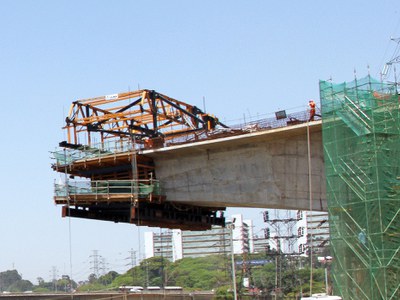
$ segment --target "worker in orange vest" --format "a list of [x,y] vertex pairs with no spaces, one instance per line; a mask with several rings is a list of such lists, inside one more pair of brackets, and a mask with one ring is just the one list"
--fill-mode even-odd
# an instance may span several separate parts
[[310,110],[309,113],[309,121],[313,121],[315,116],[321,117],[321,115],[317,114],[316,113],[316,105],[314,101],[312,100],[310,100],[309,103]]

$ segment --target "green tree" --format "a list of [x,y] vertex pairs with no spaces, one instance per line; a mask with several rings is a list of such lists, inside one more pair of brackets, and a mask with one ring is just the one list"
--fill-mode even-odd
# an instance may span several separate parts
[[128,285],[142,285],[140,284],[136,284],[132,281],[132,277],[130,273],[128,272],[126,273],[118,276],[113,280],[112,285],[113,287],[117,288],[121,286]]
[[168,268],[167,272],[169,273],[168,280],[168,284],[180,286],[194,290],[209,290],[224,285],[230,284],[230,276],[229,278],[230,271],[226,270],[225,256],[215,255],[217,256],[211,256],[196,258],[185,258],[176,262]]
[[98,283],[97,282],[97,278],[96,274],[93,273],[89,275],[88,280],[90,284]]
[[257,267],[253,268],[252,272],[254,283],[254,285],[260,289],[267,291],[272,291],[275,287],[275,283],[276,271],[275,264],[271,262],[264,265],[265,266]]
[[38,285],[39,286],[43,285],[45,282],[43,278],[41,277],[37,277]]
[[[196,258],[184,258],[173,263],[159,257],[155,257],[144,260],[137,266],[120,275],[112,271],[98,279],[93,275],[89,277],[89,282],[78,289],[81,291],[90,291],[110,289],[117,289],[121,286],[125,285],[144,286],[161,286],[164,281],[166,285],[182,286],[186,290],[214,290],[220,296],[216,299],[231,299],[232,295],[232,282],[230,266],[230,257],[222,255],[216,255]],[[280,277],[281,287],[285,297],[298,295],[302,292],[305,296],[309,291],[309,286],[310,272],[309,268],[298,268],[299,262],[295,260],[283,257],[280,263],[281,270]],[[253,266],[251,269],[251,282],[256,287],[263,290],[268,294],[275,289],[276,271],[275,260],[271,260],[262,266]],[[324,291],[324,269],[313,268],[313,292],[315,293]],[[237,273],[237,279],[238,291],[246,292],[241,285],[241,279],[242,275],[238,267]],[[249,254],[248,259],[265,259],[265,254],[258,254],[253,256]]]
[[47,293],[51,291],[50,289],[44,287],[36,286],[32,289],[34,291],[32,292],[39,293]]
[[21,280],[23,278],[18,274],[17,270],[6,270],[8,271],[0,272],[0,287],[1,291],[8,291],[10,286],[15,283]]
[[96,282],[92,283],[88,283],[83,285],[78,288],[78,291],[82,292],[99,291],[104,290],[106,289],[104,285],[103,285],[99,283]]
[[106,274],[99,277],[97,281],[101,284],[104,285],[108,285],[112,283],[115,278],[119,276],[119,274],[118,273],[114,271],[111,271]]
[[13,292],[18,292],[31,291],[33,287],[33,285],[30,281],[26,280],[19,280],[17,281],[16,281],[8,287],[8,291]]
[[20,274],[18,274],[17,270],[6,270],[8,271],[0,272],[0,290],[3,291],[18,292],[22,292],[30,290],[32,290],[33,286],[31,282],[27,280],[23,280]]
[[139,268],[135,267],[134,273],[137,274],[137,278],[140,278],[142,285],[146,286],[162,286],[166,283],[168,283],[168,270],[171,262],[165,258],[161,257],[152,257],[141,262]]

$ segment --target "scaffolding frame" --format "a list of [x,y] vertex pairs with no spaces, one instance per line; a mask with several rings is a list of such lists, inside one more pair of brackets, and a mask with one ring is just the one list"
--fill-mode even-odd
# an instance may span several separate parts
[[334,257],[333,274],[335,293],[339,293],[344,299],[400,299],[400,232],[400,118],[399,97],[396,84],[377,81],[369,76],[350,82],[335,84],[330,81],[319,81],[323,124],[323,139],[327,184],[327,193],[332,252]]

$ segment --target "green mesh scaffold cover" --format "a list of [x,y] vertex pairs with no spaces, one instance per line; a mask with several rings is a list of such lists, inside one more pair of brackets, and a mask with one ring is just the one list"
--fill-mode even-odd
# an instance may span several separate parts
[[323,126],[323,140],[326,170],[328,207],[330,219],[331,244],[334,260],[332,274],[335,292],[347,300],[354,299],[400,299],[400,127],[399,96],[395,84],[379,82],[369,77],[338,85],[328,81],[320,81],[320,92]]

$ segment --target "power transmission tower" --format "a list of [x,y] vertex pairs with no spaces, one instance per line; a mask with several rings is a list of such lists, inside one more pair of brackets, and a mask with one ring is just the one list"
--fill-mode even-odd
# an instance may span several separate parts
[[130,265],[130,267],[132,274],[132,281],[136,280],[135,279],[135,268],[134,268],[136,265],[136,250],[135,252],[132,248],[129,252],[130,256],[126,259],[128,259],[130,260],[129,264],[126,265]]
[[134,268],[136,265],[136,251],[132,249],[129,252],[129,258],[127,259],[130,259],[130,263],[129,264],[131,268]]
[[397,84],[397,82],[396,65],[400,63],[400,38],[392,38],[390,39],[394,42],[398,44],[397,45],[391,58],[388,62],[386,62],[381,72],[381,79],[383,80],[387,80],[393,68],[393,75],[395,83]]
[[102,257],[103,256],[100,256],[100,260],[101,260],[99,268],[99,270],[101,274],[101,275],[105,275],[107,272],[108,270],[108,266],[107,268],[108,263],[106,262],[106,258]]
[[91,265],[90,269],[94,275],[98,278],[100,273],[99,271],[100,269],[99,265],[99,261],[101,257],[98,253],[98,250],[93,250],[93,254],[90,256],[91,260],[90,265]]
[[52,266],[51,275],[52,273],[52,280],[54,287],[54,291],[57,291],[57,284],[58,270],[56,266]]
[[275,286],[275,297],[281,294],[282,288],[282,265],[289,261],[283,261],[283,258],[299,254],[294,249],[294,247],[297,243],[298,236],[295,231],[297,221],[297,218],[291,210],[275,210],[273,218],[271,218],[268,211],[264,211],[263,216],[264,222],[268,224],[264,231],[265,238],[268,239],[275,249],[275,251],[271,251],[271,247],[268,245],[267,252],[267,256],[275,256],[276,271]]

